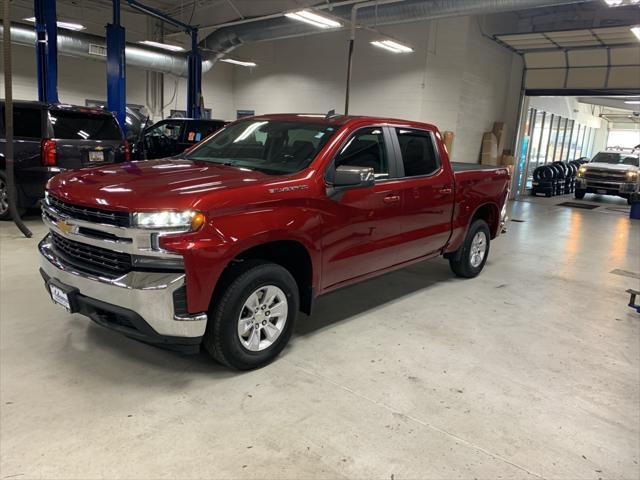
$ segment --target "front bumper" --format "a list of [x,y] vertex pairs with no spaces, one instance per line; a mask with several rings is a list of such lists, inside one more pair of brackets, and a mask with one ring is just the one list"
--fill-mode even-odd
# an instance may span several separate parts
[[41,273],[45,282],[56,282],[71,290],[72,302],[77,313],[86,315],[99,324],[140,340],[187,352],[197,351],[206,327],[207,317],[205,313],[191,315],[177,312],[173,294],[184,286],[185,273],[181,272],[158,272],[132,271],[115,279],[94,276],[76,270],[59,259],[54,252],[49,234],[39,244],[41,259]]
[[590,179],[591,178],[578,177],[576,180],[576,186],[582,190],[585,190],[589,193],[599,193],[605,191],[610,195],[618,195],[623,196],[632,194],[638,192],[639,188],[638,184],[630,182],[610,181]]

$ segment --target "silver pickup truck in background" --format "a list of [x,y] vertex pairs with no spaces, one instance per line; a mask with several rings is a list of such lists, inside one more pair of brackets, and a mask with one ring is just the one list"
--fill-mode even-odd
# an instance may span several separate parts
[[582,199],[588,193],[619,196],[627,199],[628,203],[631,204],[633,196],[640,192],[640,153],[637,149],[632,151],[610,150],[600,152],[588,163],[580,167],[577,174],[575,192],[575,199]]

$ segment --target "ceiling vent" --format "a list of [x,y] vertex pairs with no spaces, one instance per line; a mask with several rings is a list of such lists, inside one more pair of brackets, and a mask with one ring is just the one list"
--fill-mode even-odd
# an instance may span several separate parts
[[105,46],[90,43],[88,53],[91,55],[106,57],[107,55],[107,50]]

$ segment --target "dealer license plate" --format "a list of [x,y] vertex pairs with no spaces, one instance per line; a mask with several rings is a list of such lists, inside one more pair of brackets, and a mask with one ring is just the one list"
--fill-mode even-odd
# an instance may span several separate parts
[[102,151],[89,151],[89,161],[92,162],[103,162],[104,160],[104,152]]
[[71,310],[69,299],[67,295],[63,290],[56,286],[51,284],[49,287],[52,299],[55,303],[60,305],[64,307],[68,310]]

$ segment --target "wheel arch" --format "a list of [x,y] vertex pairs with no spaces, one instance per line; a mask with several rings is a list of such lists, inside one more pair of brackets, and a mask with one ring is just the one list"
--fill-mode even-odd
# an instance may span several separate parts
[[318,266],[314,259],[311,248],[299,239],[284,238],[250,242],[236,251],[223,270],[213,292],[212,301],[219,295],[240,270],[244,268],[244,264],[251,260],[263,261],[275,263],[287,269],[294,278],[298,286],[300,298],[300,310],[307,314],[311,314],[315,292],[314,286],[317,285]]

